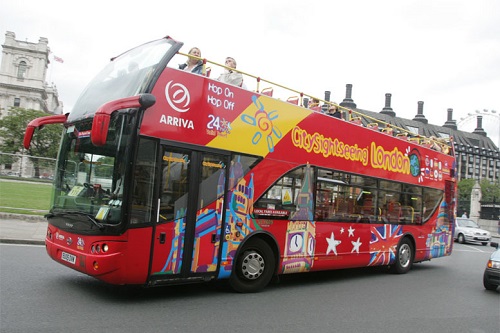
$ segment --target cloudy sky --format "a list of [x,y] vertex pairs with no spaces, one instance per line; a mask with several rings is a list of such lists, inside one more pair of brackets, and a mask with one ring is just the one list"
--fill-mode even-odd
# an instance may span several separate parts
[[[346,83],[353,84],[352,97],[359,108],[379,112],[384,106],[386,93],[392,93],[392,107],[398,116],[412,119],[417,112],[418,101],[424,101],[424,114],[430,123],[441,125],[446,121],[448,108],[452,108],[460,129],[471,131],[476,127],[476,110],[496,113],[483,117],[483,127],[498,145],[500,101],[500,1],[494,0],[348,0],[324,0],[318,1],[276,0],[230,1],[226,0],[154,1],[107,0],[78,2],[50,0],[4,0],[0,14],[0,32],[13,31],[18,39],[37,43],[40,37],[47,37],[52,54],[64,59],[64,64],[51,60],[47,81],[56,85],[66,113],[70,111],[80,93],[92,77],[113,57],[137,45],[168,35],[185,43],[184,53],[193,45],[202,49],[202,56],[222,63],[227,55],[237,58],[239,69],[318,97],[323,97],[325,89],[332,92],[332,100],[340,103],[345,96]],[[5,36],[0,36],[2,45]]]

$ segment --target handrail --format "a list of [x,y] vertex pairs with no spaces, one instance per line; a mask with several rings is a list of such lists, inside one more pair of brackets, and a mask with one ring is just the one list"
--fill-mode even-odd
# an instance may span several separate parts
[[[222,68],[236,72],[248,77],[255,79],[257,86],[255,92],[260,93],[259,90],[261,81],[266,83],[286,90],[294,94],[298,94],[299,100],[298,106],[303,106],[303,98],[305,97],[319,101],[330,106],[336,106],[339,111],[347,113],[348,120],[350,121],[353,113],[362,119],[366,119],[370,124],[377,123],[383,126],[378,126],[382,132],[386,128],[393,128],[391,135],[407,134],[409,139],[410,138],[427,139],[431,143],[430,148],[440,151],[446,154],[453,152],[452,144],[452,136],[448,140],[441,138],[426,137],[422,135],[414,133],[401,127],[385,122],[384,121],[340,105],[288,87],[280,84],[246,72],[203,58],[188,54],[178,51],[177,54],[203,61],[202,74],[206,76],[206,65],[207,63],[215,65]],[[287,98],[294,96],[291,95]]]

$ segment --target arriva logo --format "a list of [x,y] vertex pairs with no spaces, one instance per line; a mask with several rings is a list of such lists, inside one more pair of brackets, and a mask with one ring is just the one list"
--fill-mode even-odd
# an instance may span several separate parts
[[177,83],[172,84],[173,80],[172,80],[165,86],[165,93],[166,99],[169,105],[176,111],[182,113],[189,111],[190,95],[188,89],[183,84]]

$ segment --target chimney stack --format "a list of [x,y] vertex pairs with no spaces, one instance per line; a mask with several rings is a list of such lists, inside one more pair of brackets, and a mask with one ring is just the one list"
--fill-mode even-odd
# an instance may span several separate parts
[[385,96],[385,106],[380,113],[388,115],[394,117],[396,115],[391,106],[391,98],[392,94],[388,93],[386,93]]
[[428,122],[428,121],[423,114],[423,108],[424,102],[422,101],[418,101],[417,115],[415,116],[413,120],[416,121],[423,122],[421,123],[427,124]]
[[346,84],[346,96],[342,102],[341,101],[340,105],[347,108],[354,109],[357,107],[352,98],[351,99],[352,91],[352,84]]
[[331,91],[325,91],[324,94],[325,98],[324,96],[325,101],[329,102],[330,101]]
[[473,132],[474,134],[478,134],[486,137],[487,135],[487,134],[482,127],[482,117],[483,116],[479,115],[477,117],[477,127]]
[[452,108],[448,108],[447,111],[447,120],[443,126],[454,130],[457,130],[457,125],[455,120],[453,120],[453,110]]

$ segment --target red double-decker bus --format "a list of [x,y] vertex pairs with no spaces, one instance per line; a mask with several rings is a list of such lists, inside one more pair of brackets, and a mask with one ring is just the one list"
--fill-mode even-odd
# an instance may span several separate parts
[[[388,124],[362,125],[353,110],[343,109],[346,120],[330,117],[320,111],[303,107],[294,99],[276,99],[259,91],[260,77],[245,75],[248,90],[223,83],[208,77],[207,64],[217,65],[204,59],[204,76],[177,69],[174,59],[184,44],[167,37],[135,48],[113,59],[86,87],[69,115],[49,116],[33,120],[27,127],[24,144],[27,149],[36,128],[53,123],[64,123],[46,235],[46,252],[57,262],[111,284],[131,284],[151,286],[226,279],[237,292],[253,292],[263,289],[275,275],[370,266],[387,266],[396,273],[408,273],[412,264],[451,254],[453,242],[453,221],[455,214],[455,188],[453,147],[419,137],[396,136]],[[256,78],[257,88],[253,92],[248,79]]]

